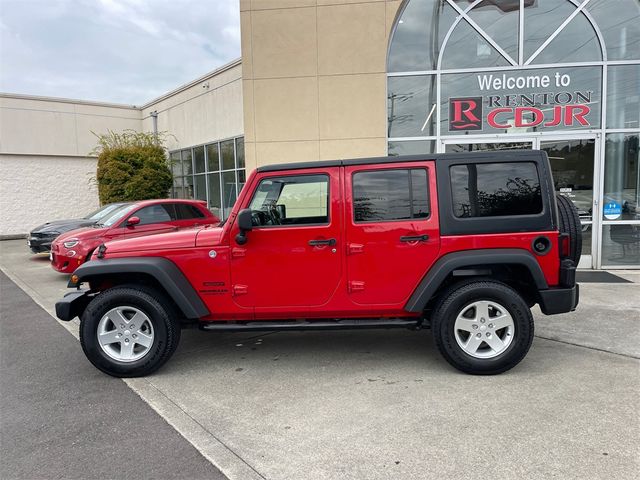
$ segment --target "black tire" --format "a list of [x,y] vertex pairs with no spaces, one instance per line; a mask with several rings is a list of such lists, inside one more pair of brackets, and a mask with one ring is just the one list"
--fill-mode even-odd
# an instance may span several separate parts
[[[180,340],[181,330],[179,322],[172,306],[164,301],[159,293],[148,287],[132,285],[113,287],[97,295],[88,305],[81,318],[80,329],[80,339],[83,350],[90,362],[98,369],[112,376],[123,378],[144,376],[150,374],[160,368],[174,353]],[[112,358],[103,350],[98,341],[98,327],[101,320],[106,313],[117,307],[132,307],[139,310],[145,314],[153,330],[153,342],[143,357],[135,361],[123,362]]]
[[557,193],[556,197],[558,209],[559,228],[559,232],[568,234],[570,239],[570,253],[569,258],[577,265],[581,256],[582,248],[582,230],[578,210],[570,199],[563,195]]
[[[431,321],[435,343],[441,354],[452,366],[465,373],[480,375],[490,375],[502,373],[516,366],[526,355],[532,343],[534,335],[533,317],[529,308],[519,293],[506,285],[495,281],[485,280],[471,280],[453,285],[443,293],[435,308]],[[513,327],[510,331],[510,342],[502,352],[490,358],[476,358],[465,351],[456,339],[455,326],[458,315],[471,307],[473,303],[479,301],[494,302],[506,310],[513,320]],[[482,348],[489,352],[485,355],[491,355],[489,344],[479,340],[484,347],[479,347],[478,352],[482,355]],[[506,339],[508,328],[493,332],[498,336],[502,335]],[[482,335],[479,328],[469,335]],[[484,326],[486,330],[492,317]]]

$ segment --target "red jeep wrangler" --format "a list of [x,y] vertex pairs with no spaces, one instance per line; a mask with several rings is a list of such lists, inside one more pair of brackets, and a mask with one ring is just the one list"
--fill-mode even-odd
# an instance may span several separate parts
[[260,167],[250,176],[226,222],[222,225],[101,244],[90,261],[78,268],[68,284],[75,289],[56,304],[57,316],[64,321],[80,316],[80,338],[85,354],[96,367],[112,376],[127,377],[146,375],[158,369],[176,351],[182,326],[195,325],[204,330],[226,331],[363,328],[432,328],[437,347],[451,365],[471,374],[496,374],[510,369],[521,361],[532,344],[534,329],[530,307],[537,303],[546,315],[574,311],[579,299],[574,273],[581,251],[579,214],[568,199],[556,195],[547,154],[537,151],[496,152],[328,161]]

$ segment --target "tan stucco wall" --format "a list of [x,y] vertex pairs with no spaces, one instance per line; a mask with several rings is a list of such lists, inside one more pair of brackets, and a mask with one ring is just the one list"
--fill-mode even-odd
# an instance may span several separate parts
[[153,131],[151,112],[156,111],[158,115],[158,131],[165,131],[171,134],[167,139],[167,149],[172,150],[243,135],[242,86],[242,66],[239,60],[220,68],[143,106],[142,111],[142,127],[144,131]]
[[87,157],[96,145],[96,137],[90,132],[105,133],[108,129],[119,131],[127,129],[141,130],[141,114],[138,108],[131,106],[121,106],[61,99],[43,98],[28,96],[0,94],[0,153],[7,154],[52,155],[80,156]]
[[401,1],[371,0],[240,0],[241,17],[245,142],[247,162],[259,165],[313,160],[386,155],[386,57],[388,37]]

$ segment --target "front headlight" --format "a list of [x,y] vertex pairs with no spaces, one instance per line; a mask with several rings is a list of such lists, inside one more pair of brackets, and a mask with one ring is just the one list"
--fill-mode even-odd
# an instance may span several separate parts
[[64,241],[63,244],[65,248],[70,248],[74,247],[79,243],[79,239],[75,238],[71,238]]

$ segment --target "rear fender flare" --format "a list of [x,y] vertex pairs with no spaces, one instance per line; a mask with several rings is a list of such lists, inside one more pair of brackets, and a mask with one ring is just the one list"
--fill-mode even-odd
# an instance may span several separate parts
[[74,275],[79,278],[75,283],[69,282],[69,287],[74,287],[82,282],[106,276],[120,274],[145,274],[151,276],[162,286],[173,301],[187,319],[197,319],[209,315],[209,311],[196,291],[179,268],[171,261],[165,258],[157,257],[131,257],[129,258],[120,258],[92,260],[85,263],[75,270]]
[[525,267],[531,274],[537,290],[545,290],[549,288],[540,266],[532,254],[524,249],[482,249],[480,250],[453,252],[442,257],[431,267],[429,271],[421,281],[406,304],[404,309],[410,312],[422,312],[448,276],[456,270],[472,266],[476,269],[484,267],[490,268],[495,265],[520,265]]

